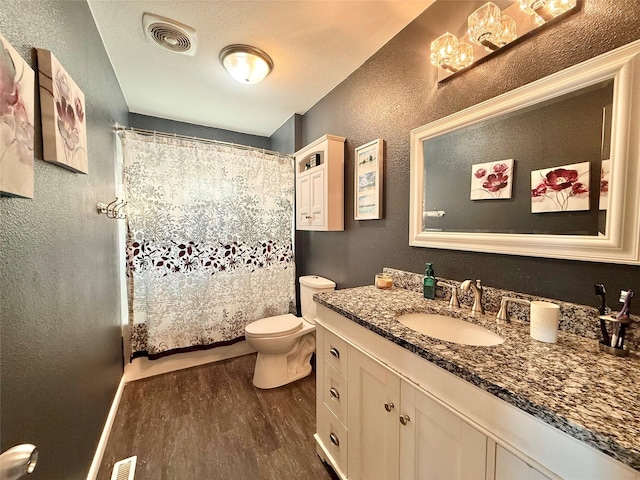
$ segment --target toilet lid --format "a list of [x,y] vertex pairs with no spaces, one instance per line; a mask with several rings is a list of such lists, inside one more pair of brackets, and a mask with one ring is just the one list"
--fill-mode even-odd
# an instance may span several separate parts
[[301,329],[302,327],[302,319],[291,314],[285,314],[287,315],[282,315],[270,317],[258,320],[246,326],[245,330],[247,334],[265,337],[281,336],[293,333]]

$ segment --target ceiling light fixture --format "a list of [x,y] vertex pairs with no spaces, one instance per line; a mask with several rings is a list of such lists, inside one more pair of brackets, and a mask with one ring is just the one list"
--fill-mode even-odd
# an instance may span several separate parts
[[565,13],[576,10],[577,0],[517,0],[502,12],[498,6],[490,1],[472,13],[468,18],[468,32],[459,39],[454,35],[448,32],[439,37],[431,43],[431,63],[438,68],[438,82],[442,81],[454,74],[470,66],[476,61],[500,49],[504,46],[523,36]]
[[234,44],[226,47],[221,50],[219,58],[224,67],[234,79],[241,83],[248,84],[252,84],[259,83],[273,70],[274,64],[271,58],[263,51],[255,47],[239,44]]

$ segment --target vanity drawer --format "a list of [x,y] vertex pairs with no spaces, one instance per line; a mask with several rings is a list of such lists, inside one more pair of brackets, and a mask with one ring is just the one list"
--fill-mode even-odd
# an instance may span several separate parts
[[347,464],[347,446],[348,434],[347,430],[337,418],[333,414],[327,406],[325,406],[325,417],[320,429],[319,435],[326,450],[331,456],[336,465],[341,471],[346,472]]
[[347,342],[341,338],[330,332],[326,332],[324,339],[324,347],[323,352],[324,360],[326,361],[340,373],[346,377],[347,375],[347,368],[348,346]]
[[324,366],[323,393],[324,404],[329,408],[342,424],[347,425],[347,380],[334,368],[326,361]]

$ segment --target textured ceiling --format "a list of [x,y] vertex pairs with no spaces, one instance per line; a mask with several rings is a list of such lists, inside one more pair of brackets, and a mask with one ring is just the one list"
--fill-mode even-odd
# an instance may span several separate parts
[[[269,136],[294,113],[303,113],[360,66],[373,54],[431,4],[434,0],[414,1],[232,1],[185,1],[87,0],[131,112],[247,133]],[[221,48],[234,43],[250,44],[267,52],[276,64],[273,72],[259,85],[243,85],[233,80],[219,63],[218,56]],[[163,50],[146,38],[141,24],[144,11],[169,18],[197,30],[197,50],[195,56],[182,55]]]

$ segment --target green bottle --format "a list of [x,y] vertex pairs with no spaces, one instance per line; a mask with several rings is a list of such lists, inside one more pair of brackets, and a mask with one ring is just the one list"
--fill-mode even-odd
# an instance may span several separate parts
[[425,274],[423,282],[423,294],[424,298],[431,299],[435,299],[435,294],[436,280],[432,263],[426,263],[425,268]]

